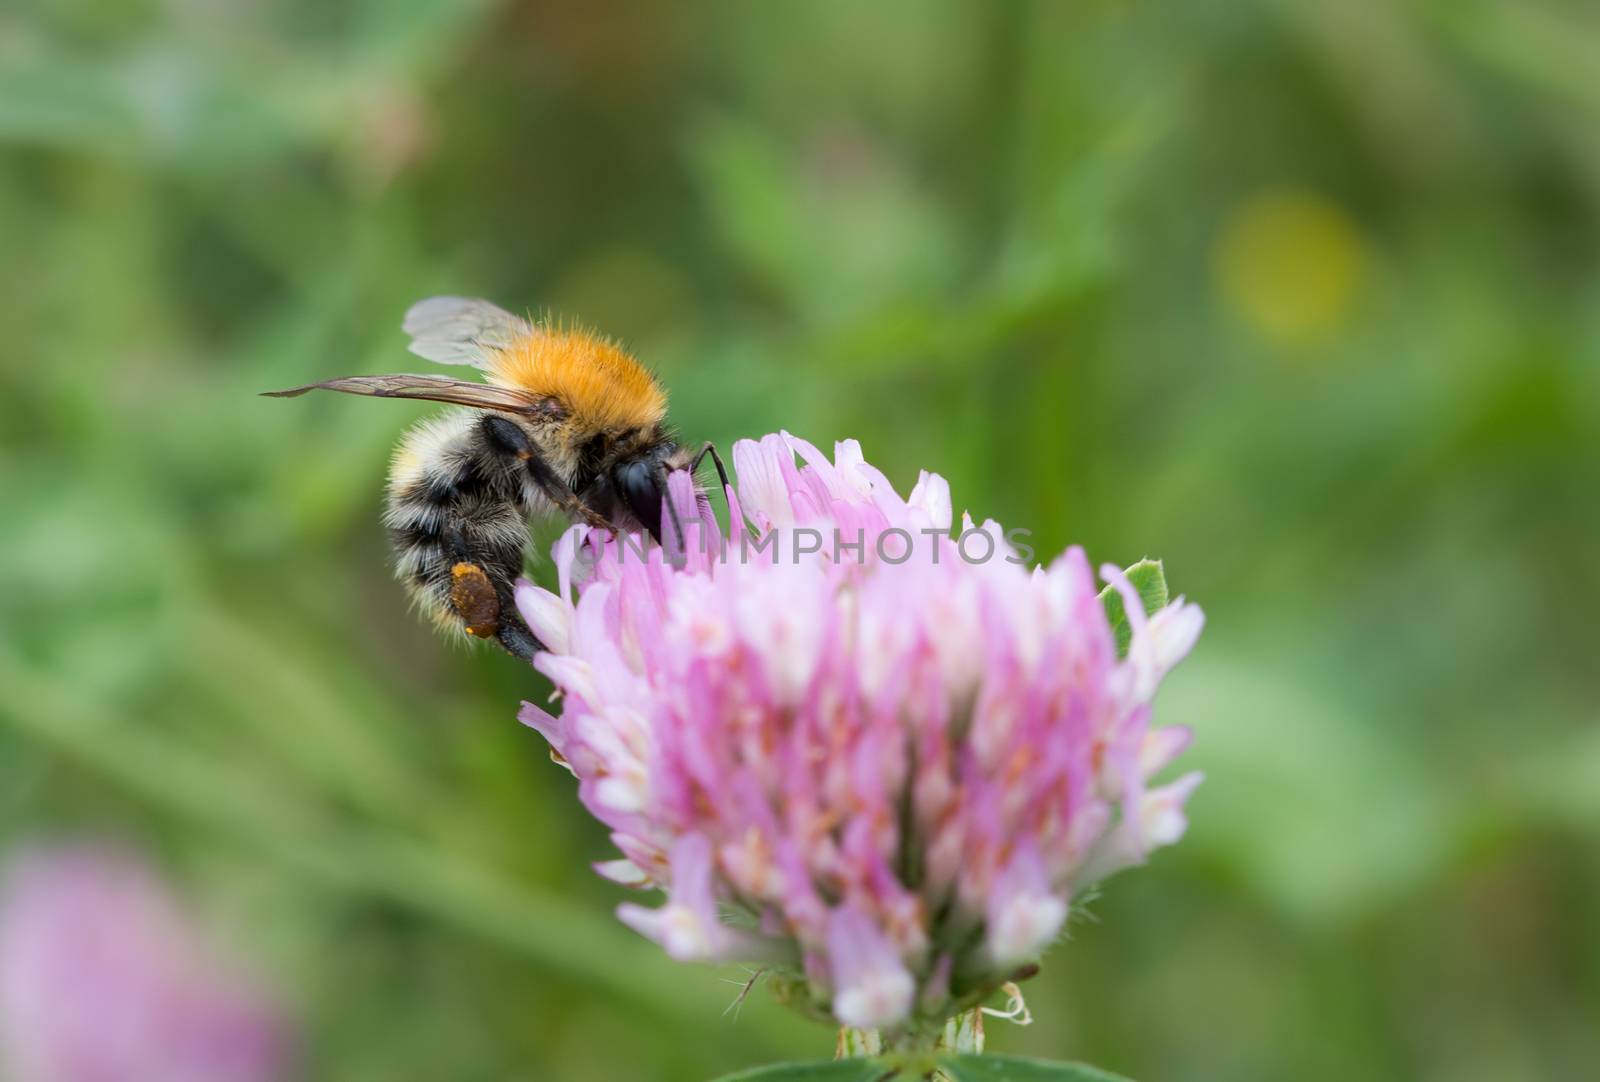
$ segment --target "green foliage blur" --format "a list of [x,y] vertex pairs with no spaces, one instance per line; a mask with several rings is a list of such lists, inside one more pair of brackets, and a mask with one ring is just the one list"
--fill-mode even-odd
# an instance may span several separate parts
[[1499,1082],[1589,1077],[1600,1056],[1600,155],[1600,11],[1574,0],[1239,0],[1235,2],[497,3],[492,0],[12,0],[0,20],[0,839],[113,834],[146,846],[295,1006],[317,1080],[692,1080],[782,1057],[828,1055],[834,1035],[786,1013],[759,987],[734,1007],[745,972],[676,967],[610,917],[621,892],[588,869],[613,851],[515,709],[549,687],[501,654],[449,645],[413,616],[389,575],[378,515],[386,454],[423,406],[326,396],[279,402],[255,392],[341,374],[421,369],[397,329],[406,305],[432,293],[467,293],[582,321],[620,337],[663,376],[683,433],[724,443],[784,427],[821,445],[850,436],[901,486],[928,467],[950,478],[958,506],[1031,530],[1041,556],[1080,541],[1098,562],[1163,557],[1171,585],[1206,607],[1208,631],[1158,701],[1157,720],[1196,727],[1191,763],[1207,770],[1185,842],[1110,885],[1026,989],[1033,1026],[990,1022],[991,1049],[1085,1060],[1148,1082],[1398,1079]]

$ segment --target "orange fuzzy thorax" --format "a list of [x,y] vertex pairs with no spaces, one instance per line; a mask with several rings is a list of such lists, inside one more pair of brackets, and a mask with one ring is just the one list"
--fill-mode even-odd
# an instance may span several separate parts
[[666,394],[650,373],[627,353],[608,340],[578,329],[539,328],[493,356],[487,369],[490,382],[557,399],[578,426],[595,431],[648,428],[662,422],[666,412]]

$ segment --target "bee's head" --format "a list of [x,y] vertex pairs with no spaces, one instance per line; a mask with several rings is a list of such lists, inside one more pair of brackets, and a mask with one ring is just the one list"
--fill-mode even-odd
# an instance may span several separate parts
[[611,486],[619,504],[629,512],[650,534],[657,542],[661,542],[663,503],[667,495],[668,476],[674,471],[687,468],[689,464],[688,452],[671,442],[656,443],[643,453],[618,462],[611,469]]
[[666,472],[653,457],[639,457],[620,462],[613,470],[613,485],[621,503],[659,543],[663,501],[665,496]]

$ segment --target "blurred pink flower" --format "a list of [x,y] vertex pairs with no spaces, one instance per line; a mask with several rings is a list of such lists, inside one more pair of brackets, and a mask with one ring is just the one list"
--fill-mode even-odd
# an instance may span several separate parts
[[33,850],[12,861],[0,884],[0,1071],[11,1082],[277,1082],[290,1077],[291,1045],[287,1028],[257,989],[207,947],[194,921],[151,870],[127,852],[97,846]]
[[[939,1022],[1037,957],[1061,933],[1074,893],[1180,838],[1195,773],[1153,789],[1148,782],[1188,744],[1186,729],[1150,729],[1150,704],[1162,676],[1191,649],[1203,623],[1199,608],[1179,600],[1146,618],[1136,592],[1116,568],[1102,569],[1130,612],[1131,648],[1121,660],[1089,563],[1075,547],[1044,568],[1026,568],[993,521],[953,536],[949,485],[926,472],[903,500],[851,441],[839,444],[833,460],[787,433],[734,446],[738,485],[727,497],[741,528],[724,538],[682,473],[672,477],[670,498],[681,520],[702,534],[669,562],[662,551],[575,528],[556,546],[559,592],[520,585],[519,608],[552,650],[535,661],[564,698],[559,718],[527,703],[521,719],[541,732],[578,778],[580,799],[608,827],[625,858],[600,867],[621,884],[666,888],[665,907],[621,906],[619,917],[681,959],[766,961],[803,975],[817,1004],[850,1026],[895,1027],[915,1015]],[[574,577],[586,579],[575,605],[569,596]]]

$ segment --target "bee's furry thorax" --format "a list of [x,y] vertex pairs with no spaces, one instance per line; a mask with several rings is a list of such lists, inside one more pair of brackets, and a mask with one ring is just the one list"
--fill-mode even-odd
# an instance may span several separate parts
[[666,416],[666,394],[650,372],[612,341],[582,330],[538,327],[488,356],[486,370],[490,382],[554,399],[563,408],[578,440],[600,433],[653,429],[661,423]]

